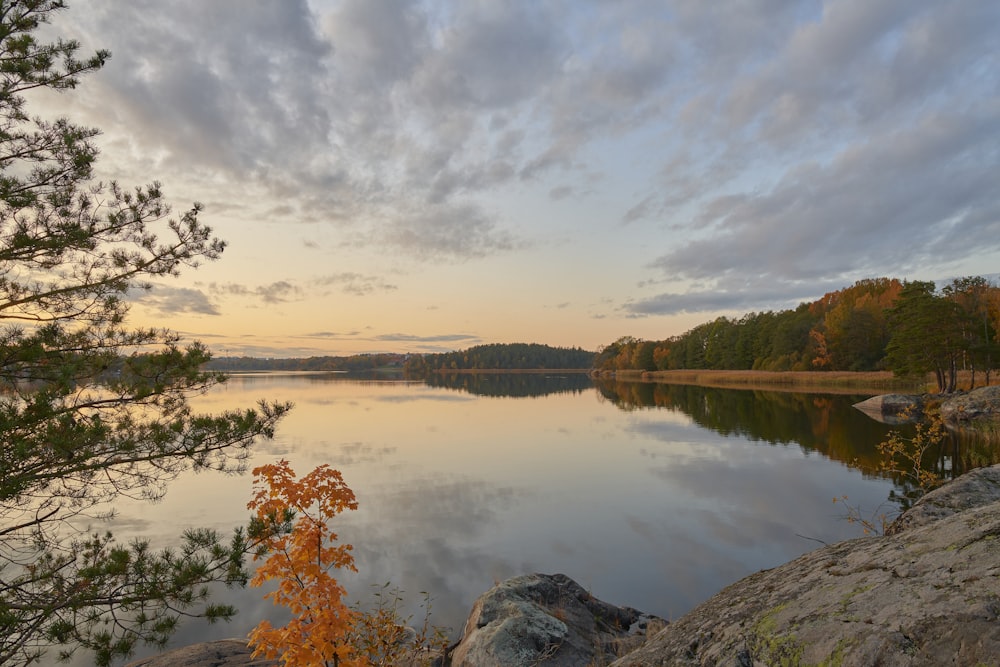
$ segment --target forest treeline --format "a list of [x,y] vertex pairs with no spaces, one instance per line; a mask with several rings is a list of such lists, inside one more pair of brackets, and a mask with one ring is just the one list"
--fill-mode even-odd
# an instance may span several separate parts
[[209,369],[224,371],[266,370],[367,372],[379,370],[398,370],[413,378],[426,378],[443,372],[476,370],[595,369],[599,371],[716,370],[807,371],[868,371],[889,370],[900,377],[922,377],[933,373],[941,393],[955,390],[958,370],[970,371],[974,387],[979,372],[987,384],[1000,359],[1000,288],[985,277],[958,278],[939,289],[932,281],[903,281],[893,278],[865,279],[793,309],[750,313],[737,318],[723,317],[701,324],[682,334],[661,340],[642,340],[627,335],[595,352],[530,343],[488,344],[453,352],[429,354],[384,353],[287,359],[262,359],[247,357],[224,357],[211,360]]
[[564,348],[532,343],[511,343],[507,344],[485,344],[454,352],[425,354],[381,353],[370,353],[347,356],[324,356],[304,358],[278,358],[226,357],[212,358],[206,365],[206,369],[227,372],[252,371],[316,371],[361,373],[375,371],[403,371],[407,377],[422,378],[441,371],[488,370],[575,369],[590,370],[594,361],[594,352],[576,348]]
[[576,348],[564,348],[532,343],[513,343],[511,344],[485,344],[454,352],[419,355],[410,355],[403,366],[406,374],[411,377],[424,377],[440,371],[473,370],[546,369],[591,369],[594,361],[594,352]]
[[977,370],[983,373],[987,383],[1000,358],[1000,288],[985,277],[968,277],[955,279],[939,290],[931,281],[902,281],[892,278],[865,279],[790,310],[747,313],[740,318],[720,317],[679,335],[655,342],[626,336],[600,349],[593,363],[596,370],[633,370],[644,371],[692,369],[791,371],[822,370],[860,371],[889,370],[900,376],[919,376],[933,373],[941,393],[955,390],[957,369],[971,370],[974,385]]
[[205,366],[207,370],[230,372],[249,371],[320,371],[365,372],[390,368],[402,368],[407,355],[398,353],[376,353],[345,356],[323,356],[304,358],[268,358],[242,357],[226,357],[212,358]]

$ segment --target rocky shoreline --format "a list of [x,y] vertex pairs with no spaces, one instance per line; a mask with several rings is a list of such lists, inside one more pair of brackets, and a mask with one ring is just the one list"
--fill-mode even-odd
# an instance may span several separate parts
[[[733,584],[678,620],[668,623],[627,607],[619,607],[595,599],[565,575],[525,575],[500,583],[477,600],[458,645],[451,651],[448,664],[465,667],[610,665],[620,667],[880,664],[892,667],[952,664],[996,664],[1000,651],[1000,469],[1000,465],[975,470],[927,494],[893,523],[885,536],[858,538],[823,547],[774,569],[758,572]],[[243,639],[199,644],[134,662],[128,667],[268,667],[278,663],[251,659]]]
[[899,517],[885,536],[859,538],[824,547],[779,567],[751,575],[724,590],[653,637],[647,644],[612,664],[616,667],[739,665],[862,665],[911,666],[996,664],[1000,651],[1000,466],[975,470],[924,496],[913,508]]
[[926,406],[933,404],[938,404],[941,418],[950,426],[960,428],[984,424],[997,425],[1000,421],[1000,384],[945,396],[939,395],[886,394],[876,396],[858,403],[853,406],[878,421],[892,424],[909,422],[920,418]]

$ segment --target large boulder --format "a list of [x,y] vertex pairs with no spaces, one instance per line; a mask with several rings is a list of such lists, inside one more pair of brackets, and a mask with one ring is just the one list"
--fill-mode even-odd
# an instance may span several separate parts
[[465,627],[461,641],[451,655],[451,667],[506,667],[516,665],[531,665],[537,667],[574,667],[591,664],[605,664],[618,655],[622,655],[641,642],[647,627],[664,621],[630,608],[612,605],[595,598],[566,575],[531,574],[512,578],[497,585],[477,599]]
[[972,472],[928,495],[901,517],[890,536],[853,539],[817,550],[777,568],[756,573],[732,585],[655,635],[642,647],[613,663],[612,667],[803,665],[807,664],[882,665],[886,667],[996,664],[1000,647],[1000,467]]
[[896,424],[908,423],[916,420],[922,415],[923,403],[921,396],[902,394],[885,394],[876,396],[853,405],[853,407],[863,412],[874,419],[883,423]]
[[1000,465],[973,470],[922,496],[913,507],[898,517],[886,530],[886,535],[892,535],[933,523],[938,520],[954,514],[1000,501]]
[[983,420],[994,421],[1000,421],[1000,386],[990,386],[974,390],[967,393],[951,397],[941,403],[940,414],[945,421],[960,424]]

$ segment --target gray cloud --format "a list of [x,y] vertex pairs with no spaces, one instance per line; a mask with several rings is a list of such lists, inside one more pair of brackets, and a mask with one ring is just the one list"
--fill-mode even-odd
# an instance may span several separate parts
[[291,0],[279,3],[256,2],[250,11],[240,0],[224,0],[208,3],[178,0],[167,5],[152,1],[128,2],[109,1],[88,3],[87,11],[73,10],[72,19],[96,32],[87,42],[103,41],[116,55],[106,70],[97,76],[107,109],[115,109],[143,142],[168,152],[168,159],[189,166],[226,169],[242,173],[278,166],[271,161],[300,155],[325,137],[330,120],[327,109],[315,92],[326,78],[324,62],[332,47],[317,36],[306,0]]
[[354,272],[342,272],[329,275],[316,280],[316,284],[322,286],[338,286],[343,292],[360,296],[383,291],[390,291],[398,289],[396,285],[386,282],[377,276],[359,274]]
[[564,199],[573,195],[575,189],[570,186],[559,186],[550,190],[549,194],[550,198],[557,201]]
[[709,313],[727,311],[748,312],[756,310],[764,310],[793,308],[801,303],[812,301],[828,292],[840,289],[845,286],[844,280],[839,279],[796,282],[764,279],[745,279],[737,275],[694,284],[686,292],[664,292],[650,297],[628,301],[620,308],[633,317],[690,313]]
[[491,251],[512,249],[520,244],[512,234],[498,230],[496,222],[485,216],[477,205],[466,205],[428,206],[409,216],[396,218],[386,225],[382,237],[385,242],[408,249],[414,257],[429,259],[443,256],[460,257],[474,257],[486,255]]
[[222,284],[212,283],[208,286],[213,292],[241,297],[246,297],[258,299],[266,304],[282,303],[299,299],[302,295],[302,289],[291,282],[282,280],[266,285],[251,287],[244,285],[232,283]]
[[379,341],[396,342],[421,342],[432,343],[449,342],[468,341],[470,345],[479,340],[479,337],[471,334],[444,334],[425,336],[401,333],[392,333],[374,336],[373,340]]
[[339,339],[344,339],[355,338],[362,333],[354,329],[354,331],[344,332],[331,332],[329,331],[313,332],[305,334],[306,337],[328,338]]
[[671,275],[705,279],[731,276],[768,277],[774,280],[812,280],[862,271],[909,272],[957,255],[960,246],[986,251],[1000,250],[1000,204],[994,192],[996,150],[999,146],[1000,109],[976,115],[930,114],[916,124],[845,149],[828,164],[804,163],[786,173],[771,191],[758,195],[744,194],[719,197],[707,202],[696,223],[716,232],[705,238],[685,243],[660,258],[655,264]]
[[751,310],[758,307],[774,307],[775,303],[788,305],[792,303],[787,296],[773,293],[750,295],[745,292],[730,292],[718,290],[706,290],[681,293],[664,293],[642,300],[626,304],[623,309],[634,315],[662,315],[686,313],[709,312],[732,310]]
[[[680,116],[697,141],[716,146],[716,158],[691,166],[675,161],[663,173],[666,193],[650,193],[625,215],[625,221],[688,209],[688,228],[701,231],[698,240],[679,240],[655,264],[671,277],[706,280],[745,277],[789,284],[837,277],[848,283],[860,274],[907,273],[948,264],[975,247],[981,253],[999,249],[998,222],[1000,207],[994,188],[1000,132],[1000,108],[996,96],[1000,58],[989,42],[1000,21],[1000,10],[989,4],[970,2],[906,2],[872,3],[849,1],[829,5],[813,21],[787,26],[788,32],[759,63],[737,78],[726,72],[693,101],[690,114]],[[667,294],[640,305],[644,309],[675,313],[696,306],[697,293],[682,299]],[[718,186],[740,177],[749,182],[721,193]],[[776,156],[785,158],[782,172],[767,163]],[[726,295],[703,294],[712,301],[727,301]]]
[[213,304],[205,293],[198,289],[173,287],[161,284],[154,284],[150,290],[133,289],[128,292],[127,299],[132,302],[139,303],[164,315],[187,313],[210,315],[220,315],[221,313],[217,306]]
[[259,203],[277,220],[334,225],[360,244],[393,248],[421,261],[460,260],[516,250],[527,243],[487,200],[499,188],[522,189],[541,179],[553,205],[594,189],[580,180],[613,168],[608,155],[632,150],[642,165],[618,218],[663,226],[658,267],[676,278],[700,279],[739,274],[779,282],[910,271],[997,249],[998,204],[995,185],[1000,143],[1000,54],[993,44],[1000,22],[1000,4],[976,0],[843,0],[819,4],[783,0],[605,3],[414,3],[401,0],[344,0],[311,6],[305,2],[94,0],[59,19],[89,47],[109,46],[116,55],[82,99],[92,119],[129,152],[188,173],[194,182],[222,182],[234,194],[227,205],[250,217],[260,192],[282,200],[281,206]]

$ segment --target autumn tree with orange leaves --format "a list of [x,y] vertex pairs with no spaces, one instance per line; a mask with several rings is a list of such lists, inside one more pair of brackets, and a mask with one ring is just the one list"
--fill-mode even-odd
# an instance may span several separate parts
[[329,521],[345,510],[358,509],[354,493],[345,483],[340,472],[323,464],[297,481],[287,460],[253,469],[255,493],[247,508],[254,511],[251,533],[260,536],[264,546],[254,559],[264,560],[249,583],[258,587],[269,581],[278,581],[278,588],[265,596],[278,605],[287,607],[294,616],[285,627],[275,628],[265,619],[250,633],[249,642],[254,649],[253,657],[281,658],[286,665],[317,665],[343,667],[366,664],[349,641],[358,613],[344,603],[345,590],[331,573],[339,568],[356,572],[350,544],[336,544],[337,534],[330,529]]
[[332,573],[342,569],[356,572],[350,544],[337,544],[338,535],[329,527],[332,519],[345,510],[358,509],[355,496],[338,471],[324,464],[297,480],[287,460],[253,469],[255,493],[247,508],[254,512],[249,532],[260,544],[254,559],[262,562],[249,584],[258,587],[270,581],[277,582],[277,589],[264,596],[292,611],[293,618],[285,627],[275,628],[265,619],[248,636],[254,657],[281,658],[288,667],[418,666],[431,664],[445,649],[448,640],[444,630],[430,625],[430,596],[424,592],[423,621],[417,629],[408,627],[412,617],[400,617],[401,591],[386,584],[375,593],[375,607],[367,612],[344,603],[345,592]]

